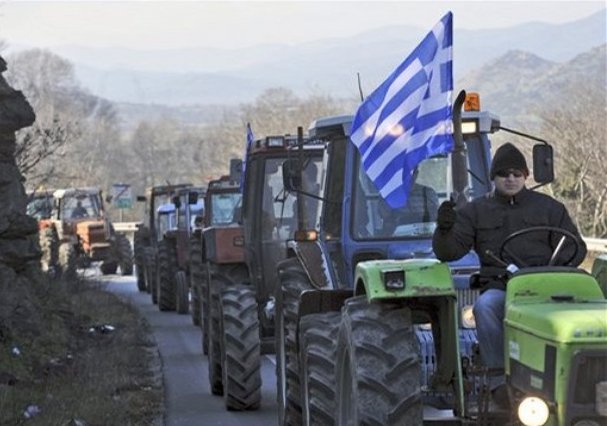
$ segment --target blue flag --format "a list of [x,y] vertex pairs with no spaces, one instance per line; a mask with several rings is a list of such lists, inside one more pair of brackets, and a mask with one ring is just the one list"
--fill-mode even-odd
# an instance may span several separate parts
[[248,157],[248,153],[251,148],[254,141],[254,136],[249,122],[247,122],[246,127],[246,144],[244,157],[242,165],[242,170],[240,186],[240,190],[242,191],[244,187],[245,173],[246,169],[246,165]]
[[353,121],[350,138],[361,154],[363,168],[382,196],[392,208],[400,208],[406,204],[416,166],[425,159],[435,155],[453,151],[451,95],[453,90],[452,55],[452,13],[448,12],[405,60],[359,107]]

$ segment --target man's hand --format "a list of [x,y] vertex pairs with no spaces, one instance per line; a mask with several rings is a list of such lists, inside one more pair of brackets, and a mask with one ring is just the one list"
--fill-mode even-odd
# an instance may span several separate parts
[[454,209],[456,203],[452,201],[448,200],[443,202],[440,206],[438,210],[437,217],[437,225],[440,230],[444,231],[448,231],[452,228],[456,221],[457,215],[456,211]]

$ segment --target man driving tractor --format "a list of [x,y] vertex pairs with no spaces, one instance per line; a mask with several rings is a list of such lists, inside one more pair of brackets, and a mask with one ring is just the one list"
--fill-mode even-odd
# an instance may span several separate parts
[[[455,210],[455,202],[444,201],[438,209],[437,226],[433,236],[433,248],[437,258],[443,261],[452,261],[461,258],[473,248],[479,256],[480,262],[479,282],[482,293],[473,307],[480,350],[485,366],[491,369],[502,369],[504,365],[504,336],[503,326],[506,283],[511,270],[507,269],[510,264],[520,267],[549,265],[578,266],[586,256],[586,247],[564,205],[547,195],[526,188],[525,181],[529,174],[524,155],[513,145],[507,142],[497,150],[491,165],[490,176],[494,183],[494,190]],[[580,248],[575,255],[575,245],[573,241],[559,241],[558,236],[547,230],[527,233],[508,244],[509,250],[501,250],[504,255],[498,252],[508,236],[517,231],[538,226],[552,226],[571,232],[578,240]],[[494,403],[503,408],[508,407],[508,397],[503,376],[494,376],[489,381]]]

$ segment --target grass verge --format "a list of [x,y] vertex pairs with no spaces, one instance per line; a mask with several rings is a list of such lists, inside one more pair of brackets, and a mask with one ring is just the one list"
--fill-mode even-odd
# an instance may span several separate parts
[[[105,292],[100,284],[90,281],[79,280],[72,282],[51,281],[40,275],[32,293],[28,298],[28,304],[33,304],[39,314],[35,320],[29,319],[16,323],[0,316],[0,424],[57,425],[153,425],[162,423],[163,392],[159,359],[149,326],[140,316],[135,308],[127,304],[111,293]],[[9,322],[11,327],[1,326]]]

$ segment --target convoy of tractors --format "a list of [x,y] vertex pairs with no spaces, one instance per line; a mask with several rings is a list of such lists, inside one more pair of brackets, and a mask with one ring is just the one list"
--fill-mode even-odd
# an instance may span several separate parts
[[[134,257],[124,236],[116,233],[104,212],[100,191],[88,188],[33,193],[29,211],[39,219],[44,268],[67,274],[92,261],[101,261],[101,272],[131,274],[135,263],[138,290],[149,293],[160,310],[189,314],[201,331],[201,354],[208,357],[210,393],[223,396],[227,410],[255,410],[261,405],[261,356],[275,353],[279,425],[348,425],[499,424],[599,426],[607,423],[607,258],[598,257],[591,273],[564,265],[522,266],[508,280],[504,325],[505,371],[494,371],[484,367],[478,346],[472,307],[479,294],[475,278],[480,262],[474,251],[457,262],[441,263],[431,251],[437,204],[420,204],[421,211],[389,209],[362,168],[360,154],[349,140],[352,116],[336,116],[315,120],[306,132],[260,138],[249,145],[243,162],[231,161],[230,174],[211,181],[203,188],[188,183],[150,187],[137,201],[145,202],[145,217],[134,236]],[[456,193],[458,204],[490,191],[491,135],[504,129],[496,116],[477,107],[461,93],[454,104],[454,153],[425,160],[418,166],[416,183],[430,189],[440,203]],[[541,185],[553,179],[552,147],[543,141],[533,147],[534,180]],[[505,373],[511,409],[504,411],[489,403],[488,377]],[[507,243],[532,230],[523,230],[507,238]],[[551,232],[570,238],[566,231],[550,227]]]

